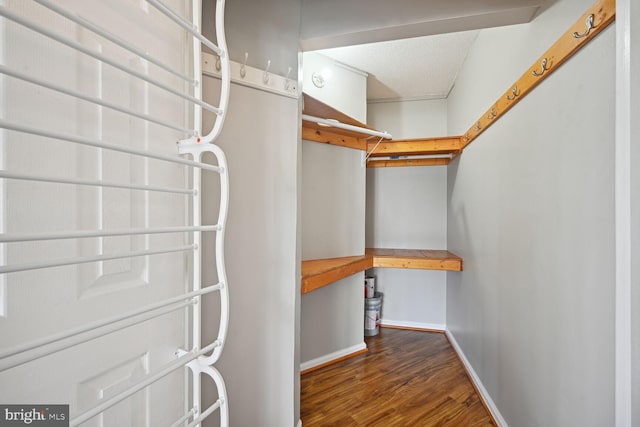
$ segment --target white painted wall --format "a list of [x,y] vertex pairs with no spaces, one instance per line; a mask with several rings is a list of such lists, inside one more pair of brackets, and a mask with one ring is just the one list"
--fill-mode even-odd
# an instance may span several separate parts
[[[367,117],[366,90],[367,74],[345,66],[328,57],[315,52],[304,52],[303,57],[303,88],[304,92],[332,107],[365,124]],[[312,73],[322,74],[326,77],[324,87],[318,88],[312,82]]]
[[[630,64],[630,73],[626,78],[631,87],[629,92],[630,102],[629,116],[631,120],[630,126],[631,154],[630,160],[631,170],[630,182],[631,192],[631,231],[630,235],[631,241],[631,308],[631,376],[632,396],[631,394],[632,416],[629,425],[637,425],[640,421],[640,366],[637,362],[640,358],[640,289],[637,285],[640,280],[640,171],[638,167],[640,163],[640,147],[638,143],[640,136],[640,122],[636,119],[640,114],[640,80],[636,77],[640,71],[640,4],[631,0],[625,4],[629,6],[628,18],[622,20],[627,22],[625,31],[630,31]],[[623,6],[626,2],[619,2]]]
[[[264,70],[269,60],[271,63],[270,71],[283,76],[287,74],[288,68],[291,67],[291,79],[296,80],[298,69],[298,60],[299,30],[301,7],[300,0],[274,0],[266,1],[244,0],[225,1],[225,23],[227,43],[231,60],[241,63],[245,61],[245,52],[248,53],[247,65]],[[217,0],[202,0],[203,19],[202,24],[204,34],[212,41],[216,40],[214,32],[215,24],[215,9]]]
[[[332,258],[364,254],[365,174],[365,169],[362,165],[362,151],[307,141],[302,142],[302,259]],[[364,310],[363,287],[365,274],[361,272],[321,289],[302,296],[301,317],[301,360],[304,364],[331,354],[363,345]]]
[[[302,259],[312,259],[364,255],[365,227],[365,171],[362,151],[307,141],[302,141]],[[328,286],[302,296],[301,315],[301,361],[304,369],[365,347],[364,340],[364,302],[363,295],[364,273],[361,272]],[[364,122],[366,118],[366,75],[334,65],[332,60],[314,53],[304,53],[303,58],[304,78],[303,89],[312,96],[352,117]],[[321,90],[317,88],[310,82],[310,75],[313,70],[321,71],[326,66],[331,67],[333,76]]]
[[[300,138],[299,101],[238,85],[232,84],[229,111],[220,142],[227,156],[230,174],[230,207],[226,241],[226,257],[230,287],[230,325],[228,341],[220,361],[220,369],[225,378],[229,395],[231,426],[296,426],[299,420],[299,318],[300,300],[299,271],[300,265],[298,211]],[[226,27],[231,59],[243,62],[245,52],[249,53],[249,65],[264,69],[270,58],[272,71],[285,76],[288,67],[293,67],[292,76],[298,72],[298,40],[300,5],[298,0],[280,0],[260,3],[249,0],[235,0],[226,2]],[[212,298],[205,302],[205,313],[209,314],[211,328],[203,331],[210,337],[215,330],[216,304]],[[206,34],[213,17],[214,1],[204,1],[203,21]],[[204,87],[206,98],[215,99],[219,82],[206,77]],[[207,194],[215,194],[215,176],[205,180]],[[205,263],[205,281],[215,280],[210,266]],[[211,400],[213,394],[211,385],[205,383],[207,399]],[[215,207],[209,204],[204,207],[211,220]]]
[[[614,214],[613,210],[614,72],[614,28],[607,29],[468,147],[460,158],[449,165],[448,186],[449,195],[448,248],[465,259],[465,272],[447,274],[447,325],[507,423],[512,426],[614,425]],[[449,97],[449,134],[462,133],[529,65],[593,3],[589,0],[562,0],[553,4],[529,25],[481,31]]]
[[[446,249],[447,215],[447,170],[445,166],[431,167],[385,168],[367,168],[367,184],[366,247],[421,249]],[[440,271],[394,269],[383,268],[370,271],[376,277],[376,288],[384,294],[382,317],[383,324],[428,328],[444,329],[446,321],[446,273]],[[447,135],[447,100],[424,100],[385,103],[369,103],[368,108],[368,123],[375,128],[389,131],[397,139]]]
[[[230,206],[226,240],[226,260],[231,302],[229,336],[219,363],[220,370],[226,381],[233,425],[295,425],[300,417],[294,410],[300,397],[295,395],[295,385],[299,379],[297,352],[296,305],[300,293],[296,271],[300,259],[296,255],[297,188],[298,126],[298,101],[234,84],[231,89],[231,106],[219,144],[226,153],[230,176]],[[204,335],[211,339],[217,331],[217,305],[212,297],[204,305]],[[216,209],[213,197],[202,200],[209,222],[214,223]],[[204,261],[204,282],[216,283],[212,261]],[[205,179],[205,194],[216,194],[216,177],[210,176]],[[210,95],[218,82],[208,77],[204,86],[205,94]],[[205,250],[212,245],[212,240],[204,240]],[[211,400],[212,388],[207,388],[207,397]],[[205,253],[205,259],[213,260],[213,255]],[[251,118],[251,126],[247,126],[247,118]]]

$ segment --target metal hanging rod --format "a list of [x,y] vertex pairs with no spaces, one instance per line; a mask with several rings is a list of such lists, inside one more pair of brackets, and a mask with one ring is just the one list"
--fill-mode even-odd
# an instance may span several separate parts
[[192,232],[211,232],[220,230],[219,225],[211,225],[209,226],[184,226],[156,228],[144,228],[113,230],[102,230],[74,231],[34,234],[0,234],[0,243],[38,241],[101,237],[128,236]]
[[220,290],[223,286],[219,283],[205,287],[199,290],[180,295],[128,313],[91,323],[75,329],[48,336],[42,339],[30,342],[8,350],[0,354],[0,372],[29,362],[48,355],[83,343],[161,316],[193,304],[190,300]]
[[26,126],[8,122],[0,118],[0,127],[9,130],[70,142],[93,147],[101,148],[124,153],[137,155],[173,163],[185,165],[216,172],[220,172],[220,167],[210,165],[177,157],[166,156],[152,153],[147,151],[130,148],[119,145],[107,143],[94,139],[42,130]]
[[106,181],[96,180],[95,181],[71,178],[56,178],[41,176],[8,172],[9,171],[0,171],[0,178],[31,181],[66,184],[90,186],[111,188],[115,188],[137,190],[159,192],[193,195],[197,192],[192,189],[184,189],[165,187],[130,184],[124,184]]
[[218,341],[216,341],[196,352],[189,352],[152,374],[146,375],[127,389],[117,394],[110,398],[106,399],[101,403],[75,417],[70,420],[70,427],[74,427],[83,423],[118,403],[166,376],[172,372],[187,365],[190,362],[207,353],[220,345]]
[[201,107],[218,114],[220,113],[220,109],[211,105],[192,96],[181,92],[159,81],[149,77],[129,67],[120,64],[99,53],[91,50],[81,44],[62,36],[58,35],[42,26],[29,21],[23,18],[4,7],[0,5],[0,15],[16,23],[32,30],[80,52],[131,75],[147,82],[153,85]]
[[180,16],[159,0],[145,0],[150,4],[170,19],[195,37],[203,44],[208,47],[221,57],[225,55],[225,52],[212,42],[202,35],[194,24]]
[[104,38],[147,61],[178,77],[192,85],[196,84],[196,81],[190,77],[173,69],[160,61],[150,56],[150,55],[118,37],[94,23],[89,21],[62,8],[48,0],[33,0],[43,6],[68,19],[90,31]]
[[186,128],[173,125],[145,114],[139,113],[133,110],[119,106],[101,99],[85,95],[79,92],[73,91],[58,85],[44,81],[10,69],[0,64],[0,74],[4,74],[60,93],[95,104],[150,122],[193,136],[195,131]]
[[196,245],[188,245],[179,247],[157,250],[143,250],[111,255],[101,255],[86,257],[80,257],[65,259],[54,261],[47,261],[21,264],[0,266],[0,274],[12,273],[17,272],[46,268],[81,264],[94,262],[152,255],[180,252],[185,252],[197,249]]
[[383,132],[361,127],[342,123],[336,120],[328,119],[321,118],[304,114],[302,116],[302,120],[313,122],[330,127],[334,127],[352,131],[366,134],[379,137],[386,139],[392,139],[392,135],[387,132]]

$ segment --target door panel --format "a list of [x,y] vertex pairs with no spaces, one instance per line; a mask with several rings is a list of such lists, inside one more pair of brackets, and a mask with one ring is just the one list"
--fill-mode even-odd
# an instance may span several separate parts
[[[1,350],[130,311],[186,292],[190,253],[172,253],[3,274],[0,283],[0,308],[7,307],[0,321]],[[69,403],[72,416],[95,405],[99,400],[122,390],[136,380],[175,359],[174,350],[188,346],[186,308],[15,367],[0,373],[0,403]],[[4,233],[32,233],[56,231],[125,229],[185,225],[189,223],[189,196],[130,190],[2,179],[2,225]],[[188,128],[188,107],[182,100],[138,79],[0,17],[3,34],[0,61],[9,68]],[[177,154],[175,141],[184,137],[181,133],[9,77],[1,77],[0,115],[6,121],[169,155]],[[183,166],[11,131],[1,131],[2,165],[8,171],[26,174],[187,188],[188,171]],[[130,0],[99,1],[66,0],[55,3],[105,27],[184,73],[189,73],[185,59],[190,47],[182,31],[143,2]],[[1,253],[5,265],[183,246],[190,242],[185,234],[74,239],[2,244]],[[87,422],[87,426],[153,426],[170,424],[184,414],[186,397],[183,370],[179,370]],[[183,91],[185,87],[178,79],[36,4],[19,0],[0,0],[2,5],[115,60]],[[188,12],[185,0],[165,1],[184,16]]]

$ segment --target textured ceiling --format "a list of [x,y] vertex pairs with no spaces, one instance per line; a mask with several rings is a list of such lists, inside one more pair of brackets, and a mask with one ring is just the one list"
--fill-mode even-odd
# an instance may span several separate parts
[[444,34],[400,40],[388,41],[316,51],[345,64],[368,73],[367,90],[367,100],[431,99],[446,98],[454,83],[459,70],[462,65],[471,46],[479,31],[467,31],[456,33]]
[[369,73],[368,86],[368,100],[380,100],[442,98],[447,97],[479,29],[531,22],[544,0],[308,0],[302,0],[300,43],[303,51],[317,51],[340,62]]

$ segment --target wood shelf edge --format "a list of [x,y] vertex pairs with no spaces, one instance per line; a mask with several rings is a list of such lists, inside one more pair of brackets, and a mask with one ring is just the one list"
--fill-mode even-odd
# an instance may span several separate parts
[[306,294],[322,287],[327,286],[335,282],[367,269],[372,268],[373,264],[373,257],[367,254],[360,256],[343,257],[337,258],[319,259],[302,261],[301,293]]
[[424,269],[435,270],[458,271],[463,271],[463,259],[453,253],[446,250],[427,250],[397,249],[367,248],[365,253],[373,256],[373,267],[385,268]]

